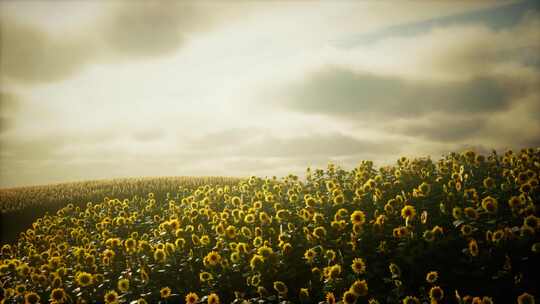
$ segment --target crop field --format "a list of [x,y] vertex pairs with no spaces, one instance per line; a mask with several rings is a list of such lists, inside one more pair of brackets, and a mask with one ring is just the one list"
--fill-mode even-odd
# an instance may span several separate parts
[[540,241],[539,203],[540,148],[529,149],[484,155],[470,151],[449,154],[437,160],[400,158],[395,165],[376,168],[371,161],[363,161],[353,170],[345,170],[331,163],[326,169],[307,169],[305,177],[259,178],[142,179],[76,183],[2,190],[2,221],[23,210],[34,210],[40,217],[15,233],[17,237],[2,244],[0,255],[0,303],[404,303],[520,303],[534,303],[538,294]]
[[239,182],[240,178],[224,177],[145,177],[141,178],[120,178],[116,179],[87,181],[36,186],[0,189],[0,231],[1,241],[12,241],[21,230],[30,225],[33,221],[47,212],[53,213],[71,203],[75,206],[84,207],[87,202],[100,202],[111,197],[119,199],[132,198],[136,196],[144,197],[150,192],[154,193],[156,199],[173,199],[184,192],[189,191],[202,185],[212,185],[216,184],[227,185],[233,185]]

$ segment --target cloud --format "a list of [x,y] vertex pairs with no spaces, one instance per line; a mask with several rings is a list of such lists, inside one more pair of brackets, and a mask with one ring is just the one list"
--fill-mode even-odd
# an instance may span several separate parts
[[118,5],[111,14],[104,19],[101,28],[106,43],[114,50],[125,56],[148,56],[163,55],[177,50],[188,39],[187,35],[193,31],[205,28],[210,20],[207,12],[188,2],[152,1],[150,2],[140,2]]
[[272,134],[272,130],[264,129],[231,129],[204,135],[197,139],[191,147],[198,149],[203,148],[208,150],[209,155],[217,155],[229,157],[268,158],[304,158],[308,159],[312,157],[325,158],[348,155],[359,154],[370,155],[395,153],[399,151],[399,144],[383,139],[378,140],[360,139],[347,135],[335,132],[320,133],[306,132],[299,134]]
[[428,83],[366,73],[358,73],[346,68],[333,66],[325,67],[310,75],[303,81],[289,85],[278,96],[278,104],[296,111],[355,118],[404,117],[419,117],[431,113],[465,114],[498,112],[509,108],[514,97],[523,94],[523,85],[510,79],[490,77],[480,77],[465,81],[459,81],[436,83]]
[[0,40],[1,44],[0,69],[2,76],[7,76],[18,81],[34,83],[57,81],[71,76],[80,70],[80,69],[86,62],[91,51],[85,47],[85,45],[69,37],[65,37],[62,39],[55,39],[37,28],[25,24],[11,18],[0,18]]
[[430,141],[449,142],[449,143],[472,139],[482,133],[487,124],[486,118],[476,116],[463,118],[458,116],[432,115],[428,119],[400,121],[394,124],[390,124],[386,129],[390,132],[395,132],[409,136],[414,137],[422,138]]
[[[67,13],[77,12],[70,4],[55,4],[50,7],[42,6],[40,15],[48,14],[52,17],[46,20],[41,16],[36,16],[31,3],[3,3],[1,7],[12,14],[4,13],[0,15],[0,50],[2,54],[0,61],[1,75],[15,81],[29,84],[52,83],[69,78],[84,69],[87,65],[95,63],[116,63],[126,60],[143,60],[171,55],[195,37],[216,28],[232,19],[249,14],[255,6],[240,3],[233,5],[224,5],[220,4],[210,5],[198,2],[153,1],[137,2],[118,1],[95,7],[84,5],[79,10],[91,8],[98,11],[84,23],[73,25],[78,31],[66,29],[69,24],[58,26],[52,18],[58,12],[50,10],[68,8]],[[29,10],[34,13],[26,16],[19,11]],[[43,21],[38,23],[26,18],[33,18]],[[39,25],[46,25],[42,30]]]

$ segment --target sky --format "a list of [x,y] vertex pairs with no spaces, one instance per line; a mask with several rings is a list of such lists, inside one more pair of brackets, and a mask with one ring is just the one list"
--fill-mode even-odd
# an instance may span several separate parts
[[451,151],[504,149],[540,146],[540,2],[536,1],[166,1],[4,1],[0,1],[0,187],[6,187],[131,176],[223,175],[228,176],[283,176],[290,173],[302,175],[308,166],[320,168],[331,162],[350,169],[366,158],[380,165],[393,163],[400,156],[437,158]]

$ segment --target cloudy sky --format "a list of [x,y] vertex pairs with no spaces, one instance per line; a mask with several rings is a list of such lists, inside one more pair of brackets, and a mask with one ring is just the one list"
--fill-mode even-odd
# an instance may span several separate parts
[[307,166],[322,167],[330,160],[348,168],[367,158],[379,164],[392,163],[399,155],[439,157],[442,153],[471,147],[481,150],[540,146],[540,1],[298,1],[257,2],[239,1],[197,2],[89,1],[0,1],[0,187],[127,176],[222,175],[236,176],[302,174]]

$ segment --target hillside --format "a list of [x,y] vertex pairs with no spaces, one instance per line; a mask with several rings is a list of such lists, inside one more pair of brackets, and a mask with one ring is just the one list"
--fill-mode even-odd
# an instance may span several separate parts
[[518,152],[508,151],[502,155],[480,155],[473,152],[451,153],[438,160],[400,158],[395,165],[377,168],[369,161],[363,161],[351,171],[330,164],[326,169],[307,170],[305,180],[292,175],[279,179],[251,178],[232,183],[230,179],[207,181],[163,196],[143,187],[148,193],[123,196],[121,192],[100,192],[89,198],[83,185],[76,199],[56,212],[38,219],[11,244],[2,245],[0,262],[0,283],[5,303],[38,302],[71,303],[77,301],[116,303],[310,303],[506,303],[534,303],[540,277],[533,265],[538,265],[540,223],[538,217],[540,158],[540,149],[525,149]]

